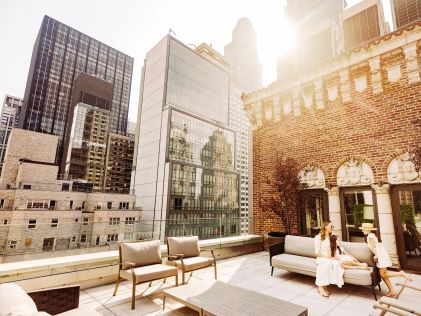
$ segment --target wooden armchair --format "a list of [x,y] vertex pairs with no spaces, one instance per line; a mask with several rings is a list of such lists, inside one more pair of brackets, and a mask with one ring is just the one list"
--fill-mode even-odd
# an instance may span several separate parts
[[406,288],[421,292],[421,288],[409,284],[405,283],[397,283],[396,285],[401,287],[396,298],[384,296],[377,302],[372,307],[381,311],[379,315],[381,316],[386,315],[411,316],[421,316],[421,303],[417,300],[413,299],[409,300],[405,300],[399,299],[404,289]]
[[208,251],[211,253],[211,257],[204,257],[199,255],[201,251],[199,245],[199,241],[198,236],[192,236],[188,237],[168,237],[167,239],[168,259],[167,264],[174,266],[182,271],[182,283],[185,284],[185,273],[190,272],[192,276],[193,271],[213,266],[215,279],[217,279],[217,274],[216,259],[213,250],[202,250],[204,251]]
[[152,241],[142,241],[126,242],[119,245],[119,270],[116,284],[113,296],[117,294],[119,283],[121,279],[132,280],[132,309],[135,309],[135,295],[136,285],[161,279],[165,280],[165,278],[175,276],[176,286],[178,286],[178,270],[174,267],[162,264],[160,245],[160,240],[156,240]]

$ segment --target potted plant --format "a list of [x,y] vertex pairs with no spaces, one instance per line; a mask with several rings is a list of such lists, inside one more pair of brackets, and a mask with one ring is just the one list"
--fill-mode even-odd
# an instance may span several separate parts
[[266,183],[269,188],[268,195],[260,199],[260,205],[262,210],[266,213],[269,218],[274,216],[279,219],[281,224],[278,231],[272,231],[268,232],[268,245],[282,241],[287,234],[296,233],[292,229],[292,222],[299,222],[299,211],[303,206],[304,201],[303,196],[303,192],[305,189],[305,184],[301,182],[299,177],[300,165],[295,159],[288,157],[282,153],[278,153],[276,158],[268,175]]

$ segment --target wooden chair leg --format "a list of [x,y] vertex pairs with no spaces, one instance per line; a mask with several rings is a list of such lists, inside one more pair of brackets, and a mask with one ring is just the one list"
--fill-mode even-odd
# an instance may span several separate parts
[[271,276],[273,276],[274,268],[273,266],[271,269]]
[[175,273],[175,278],[176,286],[178,286],[178,271],[176,275]]
[[185,271],[182,271],[182,283],[184,286],[185,282]]
[[153,286],[152,285],[152,281],[149,282],[149,287]]
[[214,268],[214,275],[216,281],[217,279],[217,267],[215,263]]
[[120,280],[120,276],[118,275],[114,291],[113,296],[116,296],[118,289]]
[[135,303],[136,287],[136,281],[134,278],[132,285],[132,302],[131,306],[132,304],[131,309],[134,310],[135,308]]
[[166,278],[164,278],[163,281],[163,283],[166,283]]

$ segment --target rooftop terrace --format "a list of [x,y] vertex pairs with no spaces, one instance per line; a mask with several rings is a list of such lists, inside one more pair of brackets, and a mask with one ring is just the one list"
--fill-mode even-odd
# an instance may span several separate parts
[[[372,306],[375,302],[370,289],[363,287],[346,284],[341,290],[331,285],[331,298],[323,299],[317,291],[314,278],[276,269],[272,278],[270,275],[269,256],[268,252],[257,252],[227,259],[218,260],[218,280],[308,307],[309,315],[354,316],[368,316],[372,310]],[[127,281],[121,283],[117,296],[112,296],[114,284],[105,285],[86,289],[80,292],[80,306],[88,306],[104,315],[198,315],[198,313],[180,304],[170,300],[167,301],[165,310],[162,309],[163,303],[163,290],[175,286],[171,277],[165,284],[160,281],[155,281],[150,288],[147,284],[137,285],[137,294],[136,309],[131,311],[131,284]],[[194,272],[188,280],[189,284],[213,279],[213,269],[205,269]],[[415,292],[406,288],[399,300],[420,300]],[[421,286],[421,275],[412,275],[414,285]],[[403,282],[401,278],[394,278],[392,283]],[[386,285],[381,283],[382,291],[386,294]]]

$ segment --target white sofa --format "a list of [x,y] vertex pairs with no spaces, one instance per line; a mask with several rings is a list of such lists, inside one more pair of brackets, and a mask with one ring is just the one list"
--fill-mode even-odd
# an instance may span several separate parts
[[[317,266],[314,245],[314,238],[299,236],[287,235],[284,242],[274,244],[269,247],[270,255],[270,264],[272,268],[271,275],[273,275],[274,267],[292,272],[303,274],[315,277]],[[351,269],[345,269],[344,278],[344,282],[351,284],[365,286],[372,288],[374,297],[377,300],[376,294],[374,288],[379,285],[381,280],[378,271],[373,255],[366,243],[348,242],[342,242],[341,244],[347,252],[361,262],[366,262],[369,266],[369,270]]]
[[[99,313],[87,307],[78,307],[79,301],[79,286],[75,286],[52,289],[27,293],[18,285],[10,283],[2,283],[0,286],[0,316],[46,316],[50,315],[71,316],[84,316],[88,315],[93,316],[100,315]],[[60,309],[64,312],[50,314],[46,312],[50,307],[52,311]],[[72,297],[64,298],[59,295],[61,292],[65,295],[69,292]]]

